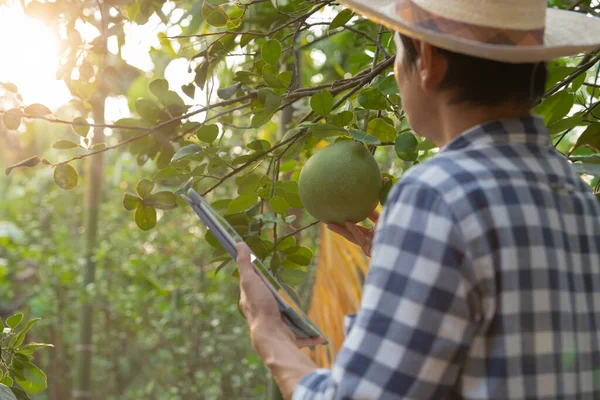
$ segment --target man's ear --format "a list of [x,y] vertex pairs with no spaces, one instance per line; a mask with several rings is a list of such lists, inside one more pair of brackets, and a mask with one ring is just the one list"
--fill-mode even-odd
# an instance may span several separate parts
[[417,49],[419,53],[419,58],[417,64],[417,68],[420,80],[421,87],[425,90],[434,90],[440,85],[445,76],[447,69],[447,59],[438,51],[434,47],[427,43],[420,41],[414,45],[418,45]]

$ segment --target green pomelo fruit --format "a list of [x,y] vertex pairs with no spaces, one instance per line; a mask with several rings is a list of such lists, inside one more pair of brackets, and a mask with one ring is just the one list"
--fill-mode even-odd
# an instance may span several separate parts
[[326,223],[335,223],[343,225],[345,221],[359,222],[365,219],[376,207],[379,201],[379,194],[382,183],[382,177],[378,164],[364,145],[353,141],[339,141],[318,151],[307,161],[302,170],[299,179],[299,195],[307,211],[315,218]]

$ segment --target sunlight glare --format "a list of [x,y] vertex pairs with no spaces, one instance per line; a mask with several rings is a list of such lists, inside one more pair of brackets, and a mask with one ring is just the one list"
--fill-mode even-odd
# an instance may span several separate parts
[[11,82],[17,86],[25,104],[42,103],[51,109],[55,109],[70,100],[70,93],[64,82],[56,79],[56,73],[58,66],[58,51],[56,37],[54,33],[40,21],[25,16],[19,4],[16,1],[14,6],[0,6],[0,37],[4,38],[1,48],[4,59],[0,66],[0,82]]

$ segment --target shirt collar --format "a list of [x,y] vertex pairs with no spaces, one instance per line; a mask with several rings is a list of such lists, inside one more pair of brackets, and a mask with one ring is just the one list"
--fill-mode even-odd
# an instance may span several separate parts
[[544,124],[543,118],[534,115],[525,117],[502,119],[484,122],[469,129],[450,141],[440,151],[440,153],[444,152],[453,151],[475,146],[485,146],[503,144],[523,144],[536,145],[542,147],[552,146],[548,130]]

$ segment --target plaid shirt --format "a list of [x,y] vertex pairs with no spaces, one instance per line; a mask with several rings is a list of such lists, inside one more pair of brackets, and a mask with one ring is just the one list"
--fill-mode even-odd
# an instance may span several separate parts
[[359,312],[350,317],[346,340],[331,370],[319,369],[305,376],[295,390],[293,399],[521,399],[600,399],[600,204],[588,186],[553,147],[547,130],[538,116],[489,122],[472,128],[450,142],[434,158],[409,170],[392,190],[376,231],[371,266],[366,280]]

